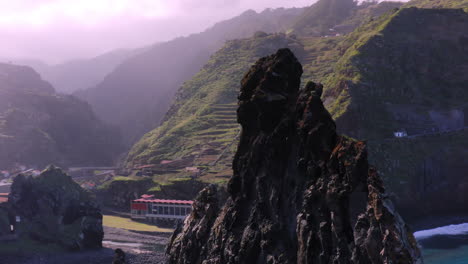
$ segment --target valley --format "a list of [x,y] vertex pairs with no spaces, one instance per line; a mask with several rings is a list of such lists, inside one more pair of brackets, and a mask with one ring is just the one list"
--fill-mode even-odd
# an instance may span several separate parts
[[[458,240],[442,231],[465,223],[468,200],[467,155],[468,85],[468,2],[464,0],[413,0],[406,2],[331,0],[319,0],[308,7],[268,9],[262,12],[247,11],[236,17],[218,23],[202,32],[133,50],[110,52],[93,59],[66,63],[54,69],[28,62],[31,67],[0,63],[0,249],[8,263],[111,263],[116,248],[124,249],[130,263],[202,263],[195,260],[223,263],[220,256],[238,263],[267,258],[274,263],[329,263],[323,260],[338,259],[352,263],[398,257],[404,263],[417,263],[423,256],[429,264],[467,264],[458,260],[467,244],[465,231],[457,231]],[[175,209],[156,209],[158,202],[176,204],[181,200],[193,203],[182,226],[154,219],[155,215],[177,215]],[[11,235],[12,212],[34,228],[24,228],[23,236]],[[320,241],[333,249],[314,247],[308,241]],[[84,229],[102,236],[88,241]],[[382,229],[392,233],[392,243],[386,243]],[[433,230],[430,236],[421,237],[415,230]],[[69,194],[58,188],[57,182],[68,188]],[[441,241],[448,241],[453,247],[446,249]],[[49,176],[58,182],[40,180]],[[2,235],[11,245],[2,245]],[[147,205],[134,207],[135,201]],[[27,254],[14,248],[26,248]],[[340,222],[331,216],[341,215]]]

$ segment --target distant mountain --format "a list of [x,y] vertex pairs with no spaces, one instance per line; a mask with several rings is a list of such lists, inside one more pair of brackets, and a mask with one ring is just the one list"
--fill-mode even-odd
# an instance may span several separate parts
[[301,13],[302,9],[270,9],[260,13],[248,11],[237,17],[217,24],[211,28],[201,33],[154,45],[144,52],[130,58],[121,64],[100,83],[96,87],[83,91],[77,92],[76,95],[88,101],[93,107],[100,118],[120,127],[127,144],[130,144],[137,140],[145,133],[156,127],[159,123],[170,105],[174,94],[181,85],[192,77],[209,59],[211,55],[223,45],[226,40],[252,36],[256,31],[275,32],[284,31],[289,28],[297,16]]
[[0,168],[7,168],[12,166],[16,163],[29,166],[41,167],[53,163],[61,166],[110,165],[121,151],[120,137],[117,131],[102,123],[95,115],[89,105],[75,97],[57,94],[52,86],[46,82],[30,67],[7,64],[0,64]]
[[328,36],[332,36],[350,33],[357,27],[372,17],[378,17],[391,9],[400,7],[403,3],[400,2],[386,1],[379,3],[376,1],[365,1],[360,4],[356,1],[352,0],[320,0],[306,9],[296,20],[290,32],[302,36],[312,36],[317,37]]
[[311,6],[306,9],[298,18],[293,27],[294,33],[302,35],[310,35],[319,36],[326,35],[330,28],[342,22],[354,12],[358,5],[356,1],[352,0],[319,0]]
[[54,65],[49,65],[40,61],[34,60],[3,60],[6,61],[10,61],[14,64],[30,66],[38,72],[43,78],[54,86],[58,92],[63,93],[70,94],[76,91],[90,88],[95,86],[104,79],[105,76],[111,72],[124,60],[140,52],[145,49],[137,49],[135,50],[118,50],[106,53],[102,55],[93,58],[87,59],[74,60]]

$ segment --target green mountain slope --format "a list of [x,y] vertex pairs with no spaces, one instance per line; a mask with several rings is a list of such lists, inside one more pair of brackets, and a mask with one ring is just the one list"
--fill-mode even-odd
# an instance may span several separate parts
[[[459,212],[468,199],[464,194],[468,188],[466,177],[459,177],[468,171],[468,167],[461,157],[466,157],[467,132],[468,93],[466,89],[468,78],[466,74],[468,51],[468,14],[459,9],[427,9],[405,8],[377,19],[347,36],[338,46],[343,52],[335,66],[333,73],[326,77],[324,83],[327,88],[324,94],[328,99],[328,107],[336,120],[338,128],[343,132],[354,137],[368,140],[369,148],[372,158],[371,162],[376,165],[391,190],[397,194],[399,206],[408,209],[403,212],[417,217],[439,212]],[[408,137],[398,138],[393,134],[400,131],[407,133]],[[449,205],[440,202],[440,197],[455,201]]]
[[[328,89],[324,95],[339,98],[340,104],[331,105],[332,113],[337,118],[351,123],[353,127],[343,125],[351,135],[359,138],[376,139],[392,137],[394,132],[405,127],[416,132],[407,131],[412,134],[435,128],[442,129],[443,124],[438,124],[435,115],[464,104],[468,98],[464,88],[468,78],[464,72],[467,52],[465,46],[467,34],[465,30],[467,14],[460,10],[419,9],[409,8],[385,16],[351,34],[342,44],[353,43],[346,51],[336,65],[334,73],[327,78],[326,82]],[[399,111],[411,112],[412,120],[406,120]],[[434,112],[430,118],[429,109]],[[422,120],[416,122],[417,117]]]
[[[396,194],[398,206],[408,215],[419,217],[430,212],[458,211],[468,202],[466,177],[459,177],[468,171],[468,165],[462,160],[466,157],[468,102],[466,88],[467,78],[468,14],[459,9],[428,9],[408,8],[396,9],[389,2],[360,9],[364,17],[357,19],[353,15],[337,23],[360,26],[350,33],[338,36],[318,37],[306,31],[285,36],[289,43],[297,47],[295,51],[304,68],[303,80],[321,81],[325,87],[324,96],[325,104],[336,120],[340,132],[361,139],[367,140],[372,159],[392,192]],[[224,149],[232,149],[236,134],[234,112],[238,83],[243,73],[237,67],[251,62],[243,59],[245,55],[255,51],[255,45],[243,45],[241,53],[235,51],[231,43],[217,53],[201,71],[181,88],[161,127],[147,134],[132,150],[128,158],[128,166],[151,163],[156,164],[165,159],[185,159],[187,165],[206,168],[201,177],[203,181],[220,182],[215,176],[223,176],[229,173],[230,156],[220,163],[215,163]],[[218,127],[221,117],[230,121],[228,127]],[[457,201],[448,206],[440,202],[440,197]],[[396,138],[394,132],[408,133],[408,137]],[[253,43],[254,37],[240,43]],[[445,1],[445,6],[451,6],[452,1]],[[408,5],[421,3],[413,0]],[[184,176],[182,172],[174,176]],[[261,45],[269,46],[268,41]]]
[[357,3],[353,0],[319,0],[305,11],[297,20],[293,27],[294,33],[302,35],[310,35],[319,36],[326,35],[332,27],[342,22],[351,15],[353,11],[357,8]]
[[119,135],[113,129],[102,123],[93,113],[90,106],[74,97],[56,94],[53,87],[41,79],[38,74],[28,67],[0,64],[0,168],[9,168],[17,164],[40,167],[53,163],[63,166],[73,165],[78,166],[112,164],[116,156],[121,151]]
[[[248,66],[259,57],[273,52],[277,48],[287,45],[293,45],[296,53],[304,65],[305,77],[316,80],[323,79],[333,71],[333,66],[340,58],[337,45],[344,39],[343,37],[321,38],[291,34],[287,37],[283,35],[264,36],[259,32],[254,38],[230,42],[217,52],[197,75],[180,88],[171,107],[168,112],[161,127],[149,133],[133,147],[128,159],[131,165],[151,163],[157,163],[165,159],[175,159],[190,155],[194,165],[208,165],[207,163],[216,161],[218,155],[234,140],[238,128],[235,118],[236,100],[238,84]],[[380,4],[368,4],[359,7],[365,18],[369,18],[374,14],[392,9],[396,5]],[[298,21],[300,21],[310,15],[312,9],[308,8]],[[210,158],[203,158],[204,162],[198,162],[200,156],[210,156]],[[204,145],[204,141],[209,141],[216,146]],[[203,155],[204,151],[214,154]],[[355,19],[350,16],[349,21]],[[314,11],[311,16],[315,16]]]
[[412,0],[405,5],[405,7],[409,7],[428,8],[463,8],[466,12],[468,8],[468,1],[464,0]]
[[232,151],[236,146],[236,137],[239,132],[239,127],[236,119],[237,97],[239,82],[245,72],[258,58],[274,52],[278,49],[284,47],[294,48],[300,53],[301,47],[295,39],[288,38],[285,34],[268,35],[263,33],[258,33],[254,38],[230,41],[222,49],[217,52],[194,78],[187,82],[180,88],[170,109],[166,115],[164,123],[158,128],[144,136],[132,149],[128,157],[129,165],[134,166],[138,164],[158,164],[163,160],[185,159],[193,166],[202,167],[207,166],[211,173],[219,172],[228,177],[232,156]]
[[372,18],[381,16],[386,12],[392,9],[400,7],[404,3],[386,1],[379,3],[376,1],[365,1],[359,4],[357,1],[349,0],[320,0],[306,9],[297,19],[289,32],[302,36],[310,36],[315,37],[332,36],[346,34],[351,32],[357,27],[366,22]]
[[[287,35],[269,35],[259,32],[253,38],[228,42],[222,49],[218,51],[194,78],[183,85],[179,90],[171,107],[167,113],[161,126],[145,135],[138,143],[134,145],[128,156],[127,166],[132,167],[148,164],[158,164],[164,160],[176,160],[180,161],[179,172],[172,175],[173,178],[187,177],[191,173],[183,172],[184,166],[195,166],[203,169],[202,180],[209,182],[216,182],[225,181],[231,173],[231,166],[232,154],[237,145],[236,137],[239,128],[237,124],[235,115],[237,96],[237,89],[245,71],[256,59],[274,52],[279,48],[288,46],[293,49],[304,65],[304,77],[308,79],[317,80],[323,79],[333,71],[333,66],[341,58],[338,46],[343,40],[343,36],[324,38],[291,34]],[[362,12],[366,14],[375,14],[374,10],[391,10],[394,6],[384,3],[360,6]],[[154,176],[157,182],[166,181],[170,175],[162,176]],[[350,17],[348,21],[354,21],[354,17]],[[369,20],[373,15],[366,16]]]

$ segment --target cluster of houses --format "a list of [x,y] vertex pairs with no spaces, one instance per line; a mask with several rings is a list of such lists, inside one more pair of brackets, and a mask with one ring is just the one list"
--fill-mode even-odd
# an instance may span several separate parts
[[19,166],[15,166],[13,169],[5,170],[0,170],[0,179],[9,179],[19,174],[36,176],[40,174],[41,172],[42,171],[32,168],[28,169],[27,167],[22,165],[17,165]]

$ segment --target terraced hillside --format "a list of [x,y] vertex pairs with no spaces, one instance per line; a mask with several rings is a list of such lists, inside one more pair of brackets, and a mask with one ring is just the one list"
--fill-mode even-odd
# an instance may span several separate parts
[[237,104],[219,104],[212,107],[213,112],[205,117],[212,120],[213,127],[202,130],[196,133],[194,140],[200,143],[199,148],[193,152],[195,155],[194,166],[205,166],[216,165],[223,156],[220,155],[224,153],[226,157],[230,154],[229,147],[230,145],[229,138],[234,140],[239,132],[239,127],[236,118],[236,114]]
[[239,82],[250,65],[256,60],[261,57],[274,52],[279,48],[288,47],[295,48],[299,54],[302,48],[297,41],[282,34],[274,34],[270,35],[259,32],[254,38],[230,41],[226,46],[216,53],[197,75],[191,80],[185,83],[179,90],[172,106],[166,115],[165,122],[158,128],[147,134],[133,148],[128,157],[128,162],[131,167],[140,164],[158,164],[163,160],[187,159],[191,161],[193,165],[206,169],[204,176],[211,180],[217,177],[225,178],[229,177],[233,150],[237,144],[235,140],[240,128],[236,121],[236,104]]

